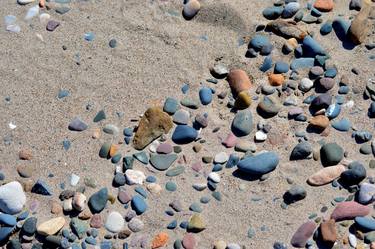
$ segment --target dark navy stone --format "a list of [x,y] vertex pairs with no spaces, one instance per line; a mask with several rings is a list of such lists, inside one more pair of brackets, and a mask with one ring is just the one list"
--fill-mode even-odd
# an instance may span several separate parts
[[303,47],[300,45],[298,45],[294,51],[295,57],[298,58],[302,57],[303,55]]
[[370,105],[369,109],[368,110],[368,114],[370,118],[371,118],[375,117],[375,102],[372,102]]
[[372,134],[370,132],[366,131],[356,131],[351,135],[353,135],[358,143],[363,143],[371,140],[372,138]]
[[174,131],[172,137],[173,142],[174,142],[177,144],[185,144],[189,143],[193,141],[197,138],[198,134],[198,133],[194,128],[187,125],[177,125],[177,126]]
[[93,213],[99,213],[105,208],[108,198],[108,189],[106,188],[102,188],[97,192],[92,195],[89,199],[88,204],[90,208]]
[[124,128],[123,132],[124,136],[131,137],[133,134],[133,128],[129,127],[125,127],[127,128]]
[[155,183],[157,179],[156,178],[155,176],[149,176],[146,178],[146,182],[153,183]]
[[340,181],[344,183],[346,185],[350,186],[359,184],[360,182],[366,178],[366,170],[364,166],[360,163],[357,161],[353,161],[355,162],[350,163],[347,170],[342,173],[341,176]]
[[172,230],[176,228],[177,226],[177,220],[174,220],[167,225],[167,229],[171,229]]
[[270,44],[270,42],[267,36],[257,34],[250,40],[249,47],[252,48],[257,51],[260,51],[262,48],[263,47]]
[[318,9],[314,8],[312,8],[310,13],[311,13],[312,16],[318,17],[322,16],[322,14]]
[[31,192],[34,193],[43,195],[47,195],[49,196],[53,194],[52,190],[47,183],[40,179],[39,178],[32,188]]
[[346,40],[347,38],[348,31],[350,27],[350,22],[347,21],[340,17],[339,17],[334,20],[332,25],[335,32],[337,36],[340,40]]
[[239,170],[244,172],[247,173],[255,175],[263,175],[268,173],[274,170],[277,166],[279,162],[279,158],[277,154],[274,152],[265,152],[263,153],[262,153],[252,157],[248,157],[244,159],[240,160],[237,166]]
[[311,37],[312,36],[307,35],[303,40],[303,52],[304,56],[309,57],[314,57],[317,55],[326,55],[326,53],[325,51],[318,42]]

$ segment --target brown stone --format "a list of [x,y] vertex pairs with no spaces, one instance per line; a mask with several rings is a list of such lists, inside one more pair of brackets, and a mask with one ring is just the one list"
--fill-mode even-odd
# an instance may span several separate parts
[[125,229],[121,231],[118,233],[118,238],[120,239],[124,239],[128,238],[131,234],[132,233],[129,229]]
[[33,180],[29,179],[26,180],[21,182],[24,190],[26,192],[31,192],[31,190],[34,184]]
[[241,91],[238,95],[236,99],[235,104],[234,104],[237,109],[242,110],[248,108],[251,104],[252,100],[251,99],[250,93],[247,91]]
[[317,115],[319,116],[314,116],[314,117],[310,119],[309,123],[313,126],[322,129],[324,129],[329,126],[330,123],[328,117],[327,117],[324,115]]
[[91,218],[90,222],[90,226],[94,228],[99,228],[103,226],[103,222],[100,214],[94,214]]
[[144,148],[154,140],[159,137],[163,134],[168,132],[173,126],[172,118],[159,107],[150,107],[144,114],[142,118],[139,123],[138,127],[133,140],[133,145],[135,149],[140,150]]
[[284,75],[282,74],[274,74],[272,73],[268,75],[268,80],[270,85],[273,86],[280,86],[284,83],[285,79]]
[[294,38],[298,40],[303,40],[304,38],[308,33],[297,25],[295,22],[291,21],[287,21],[279,19],[271,22],[266,25],[272,30],[270,31],[274,32],[276,34],[288,39],[289,38]]
[[362,4],[362,7],[360,11],[351,23],[351,25],[348,32],[348,35],[352,42],[356,44],[360,44],[363,43],[367,36],[369,32],[371,25],[371,21],[370,23],[369,17],[371,10],[371,4],[370,0],[364,0]]
[[31,160],[32,158],[32,154],[31,150],[23,149],[19,151],[19,159],[24,160]]
[[22,165],[21,165],[17,167],[17,171],[20,176],[24,178],[30,178],[32,175],[33,170],[32,169],[30,166]]
[[325,242],[334,244],[337,239],[337,236],[335,220],[331,219],[322,223],[321,222],[320,228],[321,230],[322,240]]
[[244,71],[240,69],[231,69],[229,73],[227,79],[232,90],[235,95],[238,95],[240,92],[248,90],[251,88],[251,82],[249,77],[247,73]]
[[328,12],[332,10],[334,6],[334,4],[333,0],[316,0],[314,4],[314,7],[319,10],[324,12]]
[[79,213],[78,218],[83,220],[87,220],[91,218],[92,216],[92,215],[91,211],[87,208],[85,209]]
[[56,201],[52,201],[51,204],[51,213],[54,214],[61,214],[63,210],[61,205]]
[[115,144],[111,144],[111,146],[109,152],[109,156],[112,157],[116,154],[119,148],[119,145]]

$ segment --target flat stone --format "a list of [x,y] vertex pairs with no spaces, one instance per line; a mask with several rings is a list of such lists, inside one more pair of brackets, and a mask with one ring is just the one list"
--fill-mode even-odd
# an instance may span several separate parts
[[134,195],[131,201],[132,209],[133,207],[134,211],[139,215],[145,212],[147,209],[148,208],[146,203],[143,197],[142,197],[138,195]]
[[253,128],[253,120],[252,113],[248,110],[243,110],[237,112],[232,122],[232,127],[231,125],[232,131],[236,136],[244,136],[249,135]]
[[302,40],[308,33],[295,24],[282,20],[278,19],[267,24],[268,27],[276,34],[288,39],[290,38],[294,38],[298,40]]
[[362,231],[366,232],[373,231],[375,230],[375,220],[373,218],[361,217],[356,217],[355,219],[355,223],[358,228]]
[[79,117],[77,117],[73,119],[68,126],[69,130],[76,131],[83,131],[87,129],[88,127],[88,125],[83,122]]
[[177,158],[177,155],[175,154],[161,155],[163,154],[158,154],[154,155],[151,155],[150,162],[156,169],[163,171],[168,169],[173,163]]
[[44,236],[53,235],[55,234],[62,229],[65,224],[65,220],[64,217],[57,217],[46,221],[37,226],[37,232],[42,235]]
[[324,168],[315,173],[308,178],[307,183],[313,186],[321,186],[329,183],[338,178],[346,169],[343,165],[339,165],[335,166],[332,166]]
[[115,233],[116,233],[120,232],[123,228],[125,223],[124,219],[121,214],[115,211],[114,211],[109,214],[105,223],[105,228],[109,231]]
[[187,111],[183,109],[179,109],[181,110],[176,111],[173,116],[173,122],[177,123],[175,124],[180,124],[185,125],[189,123],[190,117],[190,113]]
[[142,171],[129,169],[125,172],[126,179],[128,184],[132,185],[135,184],[143,184],[146,178],[145,174]]
[[335,220],[331,219],[327,221],[321,223],[320,228],[321,233],[322,237],[322,240],[327,243],[331,243],[332,244],[336,242],[337,238],[337,234]]
[[177,176],[183,173],[184,173],[185,169],[185,166],[181,165],[177,166],[168,170],[166,173],[166,176],[171,177]]
[[160,108],[158,107],[152,107],[147,110],[144,114],[142,118],[139,123],[137,130],[133,139],[133,144],[134,148],[140,150],[144,148],[154,140],[164,134],[169,132],[173,125],[171,117]]
[[316,228],[316,225],[314,221],[308,221],[300,226],[294,234],[291,240],[291,245],[298,248],[304,248],[308,240],[313,234]]
[[60,23],[57,21],[53,20],[49,20],[46,27],[46,30],[51,32],[55,30],[59,25],[60,27]]
[[370,207],[366,206],[365,206],[354,201],[345,201],[347,202],[342,202],[338,204],[331,214],[331,218],[335,220],[335,221],[350,220],[354,219],[356,217],[361,216],[367,216],[370,212],[371,211]]
[[185,144],[189,143],[193,141],[198,137],[198,133],[194,128],[187,125],[178,125],[175,129],[172,136],[172,140],[177,144]]
[[174,98],[169,97],[165,100],[164,104],[163,111],[171,115],[172,115],[179,109],[179,105],[178,101]]
[[193,232],[199,232],[203,231],[206,227],[206,225],[201,215],[199,214],[193,214],[190,218],[189,220],[188,227],[187,226],[188,231]]
[[39,178],[32,188],[31,192],[34,193],[43,195],[47,195],[49,196],[53,194],[52,191],[52,190],[48,184],[42,180],[40,179]]
[[341,176],[340,180],[345,184],[349,186],[356,185],[366,178],[366,170],[364,166],[360,163],[356,161],[354,161],[348,165],[348,169],[341,174]]
[[245,159],[240,160],[237,166],[239,170],[252,175],[263,175],[268,173],[274,170],[277,166],[279,162],[279,158],[277,154],[274,152],[266,152],[250,157],[243,158]]
[[92,195],[91,196],[89,199],[88,204],[90,208],[90,210],[94,213],[99,213],[105,208],[108,198],[108,189],[106,188],[102,188],[97,192]]

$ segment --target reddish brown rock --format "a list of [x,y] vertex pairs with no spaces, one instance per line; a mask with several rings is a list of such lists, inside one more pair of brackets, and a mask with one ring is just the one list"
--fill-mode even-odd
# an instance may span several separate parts
[[316,225],[314,221],[308,221],[300,226],[295,233],[292,238],[291,241],[292,246],[299,248],[304,248],[308,239],[312,236],[316,228]]
[[24,160],[31,160],[32,158],[32,153],[31,151],[26,149],[23,149],[19,151],[19,159]]
[[133,141],[133,145],[135,149],[140,150],[144,148],[154,140],[159,137],[163,134],[168,132],[173,126],[172,118],[159,107],[152,107],[147,110],[140,121],[136,132]]
[[330,123],[328,117],[327,117],[324,115],[319,115],[311,118],[309,122],[310,125],[320,129],[324,129],[328,127]]
[[320,227],[322,238],[322,239],[324,242],[333,244],[337,240],[337,236],[335,220],[331,219],[322,223],[321,223]]
[[103,226],[103,222],[101,217],[100,214],[94,214],[91,218],[90,222],[90,226],[94,228],[99,228]]
[[54,214],[58,214],[62,213],[63,210],[61,205],[57,202],[56,201],[52,201],[51,204],[51,213]]
[[151,248],[154,249],[164,247],[167,243],[169,239],[169,235],[165,232],[160,232],[162,233],[157,234],[152,241]]
[[195,238],[193,234],[191,233],[187,233],[184,237],[182,241],[183,247],[186,249],[194,249],[197,243]]
[[365,206],[358,203],[354,201],[349,201],[347,202],[343,202],[338,204],[331,214],[331,218],[337,221],[345,220],[349,220],[353,219],[358,216],[365,216],[369,214],[371,210],[370,207]]
[[307,183],[313,186],[319,186],[327,184],[331,182],[340,176],[342,172],[343,172],[347,169],[342,165],[336,165],[338,166],[333,166],[324,168],[312,175],[308,178]]
[[333,0],[316,0],[314,4],[314,7],[319,10],[324,12],[328,12],[332,10],[334,6],[334,4]]
[[282,74],[274,74],[272,73],[268,75],[268,80],[270,85],[273,86],[280,86],[284,83],[285,79],[284,75]]
[[244,71],[240,69],[232,69],[229,73],[227,79],[232,90],[235,95],[238,95],[241,91],[245,91],[250,89],[251,87],[251,82],[249,77],[247,73]]

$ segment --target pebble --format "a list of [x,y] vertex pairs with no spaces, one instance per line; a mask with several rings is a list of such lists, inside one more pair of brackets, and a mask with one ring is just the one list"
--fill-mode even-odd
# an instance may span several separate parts
[[262,131],[257,131],[255,134],[255,140],[258,142],[262,142],[266,140],[267,138],[267,134]]
[[188,2],[184,4],[183,9],[183,16],[188,20],[192,19],[199,11],[201,7],[199,1],[195,0],[189,0]]
[[101,228],[103,226],[103,222],[100,214],[94,214],[91,218],[90,222],[90,226],[93,228]]
[[293,185],[284,195],[284,199],[285,203],[290,204],[301,200],[305,198],[307,194],[305,189],[301,186],[297,185]]
[[118,127],[112,124],[108,124],[103,127],[103,132],[104,132],[108,134],[115,135],[119,134],[119,132],[120,132]]
[[337,205],[333,211],[330,217],[336,221],[349,220],[355,219],[354,218],[360,216],[365,216],[369,214],[371,210],[369,207],[360,204],[354,201],[345,201],[347,202],[342,202],[338,204]]
[[354,161],[348,165],[348,169],[341,174],[341,178],[340,179],[341,181],[349,186],[356,185],[366,178],[366,170],[364,166],[360,163],[356,161]]
[[297,2],[290,2],[285,5],[285,6],[282,13],[282,18],[292,18],[300,9],[300,4]]
[[131,201],[132,206],[134,210],[138,215],[142,214],[146,211],[148,207],[143,197],[142,197],[138,195],[134,195]]
[[78,211],[83,211],[85,207],[87,197],[82,193],[78,192],[77,191],[74,195],[72,202],[73,207]]
[[200,100],[202,104],[203,105],[207,105],[211,103],[212,101],[212,93],[211,89],[207,87],[204,87],[200,89],[199,94]]
[[196,247],[197,243],[197,242],[193,234],[191,233],[187,233],[183,238],[182,243],[184,248],[187,249],[194,249]]
[[23,190],[22,186],[19,182],[15,181],[5,184],[0,187],[0,210],[5,213],[10,214],[15,214],[20,212],[23,208],[26,202],[26,197]]
[[203,231],[206,227],[206,225],[201,215],[199,214],[193,214],[190,218],[188,223],[187,230],[193,232],[199,232]]
[[109,214],[105,223],[105,228],[109,231],[114,233],[118,233],[119,232],[123,229],[124,225],[125,224],[124,219],[121,214],[115,211],[114,211]]
[[329,119],[333,119],[337,117],[340,114],[341,110],[341,106],[337,104],[333,104],[329,105],[329,106],[326,111],[326,115]]
[[336,121],[332,123],[332,127],[339,131],[346,132],[350,130],[351,126],[352,126],[350,121],[346,118],[343,118],[343,119]]
[[142,171],[129,169],[125,172],[126,179],[128,184],[132,185],[135,184],[139,184],[142,185],[146,178],[145,174]]
[[337,238],[337,234],[335,220],[331,219],[330,220],[322,222],[320,226],[321,233],[322,237],[322,240],[326,243],[330,244],[334,244],[336,242]]
[[151,247],[152,249],[164,247],[168,242],[169,238],[169,235],[165,232],[160,232],[162,233],[158,233],[153,239],[151,243]]
[[143,221],[136,217],[133,218],[133,220],[132,218],[128,224],[128,227],[132,232],[137,233],[135,232],[140,232],[142,229],[143,231],[144,225]]
[[243,110],[237,112],[232,122],[232,132],[237,136],[244,136],[249,135],[253,128],[253,120],[252,113],[248,110]]
[[238,95],[235,101],[234,106],[239,110],[243,110],[247,108],[251,105],[252,100],[251,99],[250,93],[247,91],[241,91]]
[[254,156],[245,158],[239,161],[238,165],[237,165],[239,170],[252,175],[263,175],[268,173],[274,170],[278,164],[279,163],[279,159],[278,155],[274,152],[265,152]]
[[171,115],[172,115],[179,109],[179,105],[178,101],[175,98],[169,97],[165,100],[164,104],[163,111]]
[[156,155],[151,155],[150,159],[150,163],[151,163],[153,167],[161,171],[167,170],[174,162],[177,158],[177,155],[175,154],[166,154],[168,155],[162,154],[154,154]]
[[177,190],[177,186],[175,182],[169,181],[168,181],[165,186],[166,190],[172,192],[173,192]]
[[292,246],[300,248],[306,247],[305,246],[308,240],[313,234],[316,228],[316,226],[315,222],[311,221],[307,221],[307,222],[302,224],[297,230],[294,234],[291,240],[291,242]]
[[332,10],[334,6],[334,1],[332,0],[316,0],[314,4],[314,7],[319,10],[324,12],[328,12]]
[[272,73],[268,75],[268,80],[270,85],[275,87],[280,86],[284,84],[285,78],[283,74],[272,74]]
[[64,217],[55,217],[57,218],[53,218],[42,223],[37,226],[37,232],[42,235],[44,236],[53,235],[55,234],[62,229],[65,224],[65,220]]
[[77,117],[73,119],[68,126],[69,130],[76,131],[83,131],[87,129],[88,127],[88,125],[82,121],[79,117]]
[[177,126],[174,131],[172,137],[173,142],[174,142],[177,144],[185,144],[189,143],[193,141],[198,137],[198,133],[194,128],[187,125],[177,125]]
[[249,46],[257,51],[259,51],[264,47],[270,44],[270,42],[267,36],[256,34],[250,41]]
[[336,143],[326,143],[328,144],[323,145],[320,150],[320,155],[322,162],[322,163],[324,166],[328,166],[337,165],[343,158],[344,154],[344,150]]
[[310,176],[307,181],[309,185],[315,186],[319,186],[327,184],[338,178],[346,169],[343,165],[338,165],[336,166],[332,166],[321,169],[317,172]]
[[248,90],[251,88],[251,82],[247,73],[244,71],[240,69],[231,69],[229,73],[227,79],[231,88],[235,95],[238,95],[240,92]]
[[264,96],[261,102],[259,103],[257,108],[260,115],[265,118],[269,118],[274,116],[279,112],[282,107],[282,106],[278,99],[274,96]]
[[309,142],[302,142],[298,144],[293,148],[290,158],[292,160],[299,160],[306,159],[312,152],[312,148]]
[[332,25],[332,21],[328,21],[326,22],[322,25],[320,29],[320,33],[323,35],[327,35],[332,32],[333,28]]
[[208,176],[208,179],[216,183],[219,183],[220,181],[220,176],[219,174],[215,172],[211,172]]
[[182,165],[180,165],[175,167],[171,169],[170,169],[166,172],[166,176],[172,177],[177,176],[183,173],[184,173],[185,169],[186,168]]
[[190,117],[190,113],[187,111],[183,109],[180,109],[175,112],[173,116],[173,122],[177,123],[175,124],[180,124],[185,125],[189,123]]
[[95,213],[99,213],[105,208],[108,198],[108,189],[106,188],[102,188],[97,192],[92,195],[91,196],[89,199],[88,204],[90,208],[91,211],[95,214]]

